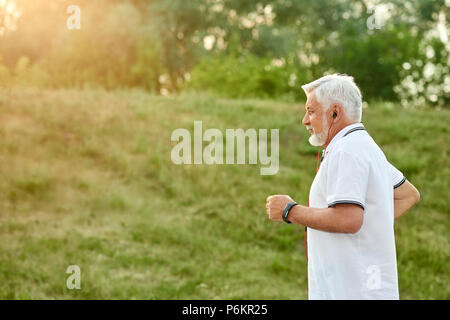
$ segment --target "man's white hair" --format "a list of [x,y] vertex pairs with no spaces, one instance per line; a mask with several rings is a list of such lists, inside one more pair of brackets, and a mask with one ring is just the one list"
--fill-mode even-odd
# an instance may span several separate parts
[[353,77],[343,74],[333,74],[324,76],[310,83],[303,85],[302,89],[308,94],[314,91],[318,102],[320,103],[325,111],[334,103],[339,103],[343,108],[345,115],[352,121],[361,122],[362,114],[362,96],[358,87],[354,82]]

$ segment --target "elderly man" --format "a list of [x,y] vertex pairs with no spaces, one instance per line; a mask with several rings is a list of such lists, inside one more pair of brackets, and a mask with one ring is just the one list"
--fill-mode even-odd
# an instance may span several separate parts
[[403,174],[388,162],[384,154],[366,130],[361,122],[362,108],[362,100],[360,91],[350,76],[334,74],[323,77],[302,87],[307,96],[306,113],[302,121],[311,134],[309,141],[313,146],[325,146],[321,162],[310,190],[308,206],[299,205],[286,195],[273,195],[268,197],[266,206],[269,219],[302,225],[307,228],[308,286],[309,299],[399,299],[394,229],[394,220],[402,215],[420,200],[420,195],[416,188],[404,178]]

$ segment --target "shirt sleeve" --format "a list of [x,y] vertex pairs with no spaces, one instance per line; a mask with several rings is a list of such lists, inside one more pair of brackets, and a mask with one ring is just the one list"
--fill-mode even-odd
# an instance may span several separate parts
[[406,180],[406,179],[402,173],[401,171],[400,171],[390,163],[388,162],[390,173],[391,178],[392,180],[392,184],[394,189],[402,185]]
[[354,155],[345,151],[339,151],[330,156],[327,172],[327,200],[328,208],[338,204],[354,204],[358,205],[364,209],[370,168],[368,163]]

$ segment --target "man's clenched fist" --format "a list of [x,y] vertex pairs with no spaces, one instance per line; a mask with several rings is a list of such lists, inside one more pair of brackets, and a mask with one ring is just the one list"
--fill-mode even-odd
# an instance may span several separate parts
[[283,211],[287,204],[294,201],[292,198],[287,195],[272,195],[267,198],[266,203],[267,212],[269,219],[276,221],[283,221],[282,216]]

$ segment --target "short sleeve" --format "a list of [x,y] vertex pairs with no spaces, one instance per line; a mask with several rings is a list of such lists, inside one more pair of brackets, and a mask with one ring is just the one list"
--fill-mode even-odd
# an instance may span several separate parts
[[388,162],[392,184],[394,189],[402,185],[406,180],[404,176],[398,169]]
[[370,168],[369,167],[369,163],[352,154],[345,151],[338,151],[330,156],[327,171],[327,200],[328,208],[338,204],[355,204],[361,206],[364,210]]

